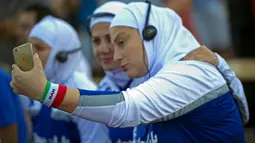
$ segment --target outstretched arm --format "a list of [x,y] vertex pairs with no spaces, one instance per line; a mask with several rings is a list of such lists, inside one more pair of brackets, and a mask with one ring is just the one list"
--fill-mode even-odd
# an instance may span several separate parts
[[[21,71],[18,67],[14,65],[13,70],[13,79],[11,84],[15,92],[21,94],[28,96],[30,98],[40,101],[46,105],[60,109],[85,119],[106,124],[113,127],[125,127],[136,126],[140,124],[145,124],[158,121],[170,120],[186,113],[209,101],[205,99],[213,99],[228,91],[228,89],[225,85],[225,81],[215,67],[205,63],[191,62],[182,62],[174,64],[168,64],[155,76],[149,80],[135,88],[120,92],[106,91],[94,91],[71,88],[61,85],[50,83],[46,80],[40,60],[37,56],[34,56],[34,63],[35,67],[30,71],[26,72]],[[219,95],[207,94],[214,90],[219,90]],[[207,95],[212,97],[204,99]]]

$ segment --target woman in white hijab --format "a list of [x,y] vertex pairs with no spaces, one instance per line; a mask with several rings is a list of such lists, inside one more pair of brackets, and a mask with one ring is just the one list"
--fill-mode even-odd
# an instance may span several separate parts
[[[33,28],[29,36],[29,40],[33,45],[33,51],[38,54],[42,61],[47,78],[52,82],[64,84],[71,87],[91,89],[97,89],[96,84],[92,80],[90,68],[86,62],[86,60],[82,54],[80,41],[76,32],[68,23],[52,16],[47,16]],[[63,140],[70,142],[83,142],[81,143],[90,142],[100,143],[109,141],[108,136],[108,131],[106,125],[85,120],[59,110],[45,106],[36,101],[32,101],[29,109],[31,112],[33,124],[33,137],[35,142],[39,142],[44,140],[48,142],[53,141],[63,142]],[[74,51],[65,56],[59,54],[64,51]]]
[[[170,9],[157,7],[144,3],[130,3],[115,16],[111,24],[110,34],[112,42],[114,46],[114,60],[119,61],[123,70],[126,72],[129,78],[135,78],[142,77],[145,82],[136,87],[121,92],[107,91],[95,91],[71,88],[62,85],[51,83],[47,80],[41,68],[41,61],[35,53],[34,58],[35,67],[30,72],[22,72],[15,64],[13,67],[13,80],[11,84],[15,92],[23,94],[33,99],[38,100],[42,98],[41,102],[51,107],[55,107],[86,119],[106,124],[112,127],[135,127],[145,123],[144,130],[138,130],[135,135],[136,141],[153,142],[176,142],[181,143],[196,142],[198,143],[211,142],[215,143],[222,142],[240,143],[245,142],[244,137],[243,124],[248,120],[248,112],[240,112],[236,104],[234,98],[239,88],[235,88],[232,94],[224,78],[230,83],[234,80],[237,80],[234,74],[225,74],[231,76],[231,82],[228,77],[222,76],[216,67],[207,63],[196,61],[181,61],[188,53],[201,46],[192,35],[182,24],[180,17]],[[50,99],[49,93],[53,90],[47,90],[46,86],[50,86],[57,90],[57,95]],[[39,83],[33,89],[26,89],[32,84],[35,77],[39,77]],[[240,101],[244,101],[245,96],[239,95]],[[241,118],[240,113],[244,117],[243,123]],[[241,104],[247,108],[247,104]],[[54,104],[47,104],[52,101]]]
[[[120,68],[120,63],[113,60],[114,48],[110,40],[110,35],[109,30],[110,24],[114,17],[122,8],[126,6],[126,4],[121,2],[115,1],[107,2],[102,5],[95,10],[92,15],[87,18],[90,20],[90,24],[88,26],[88,30],[91,36],[93,45],[93,51],[94,55],[99,62],[101,66],[105,72],[104,78],[100,81],[98,90],[103,90],[120,91],[125,90],[128,88],[137,86],[138,80],[133,80],[129,79],[124,71]],[[133,140],[133,128],[109,128],[109,135],[113,143],[119,142],[129,142]]]

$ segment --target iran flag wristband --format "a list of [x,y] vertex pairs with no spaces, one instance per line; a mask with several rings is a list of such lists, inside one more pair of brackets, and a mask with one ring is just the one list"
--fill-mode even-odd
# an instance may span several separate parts
[[67,87],[63,85],[59,84],[56,84],[48,82],[47,83],[45,87],[44,92],[41,98],[40,102],[48,106],[48,107],[52,107],[56,108],[60,106],[63,100],[65,95],[66,95]]

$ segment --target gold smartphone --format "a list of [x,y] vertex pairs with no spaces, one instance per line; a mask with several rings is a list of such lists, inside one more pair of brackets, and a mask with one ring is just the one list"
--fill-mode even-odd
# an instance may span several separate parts
[[33,59],[33,53],[32,44],[29,42],[14,48],[13,51],[14,60],[16,65],[23,71],[27,71],[31,70],[34,66]]

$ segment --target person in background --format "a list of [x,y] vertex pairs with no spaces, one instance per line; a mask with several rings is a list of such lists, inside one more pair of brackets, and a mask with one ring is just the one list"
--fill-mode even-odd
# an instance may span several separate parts
[[199,37],[201,43],[206,45],[214,51],[218,53],[224,57],[225,58],[232,58],[234,55],[232,47],[232,41],[231,37],[229,21],[226,4],[226,0],[192,0],[193,9],[192,10],[192,20],[194,24],[197,34]]
[[[1,27],[0,31],[4,30],[4,26],[3,25],[9,26],[7,25],[9,24],[6,24],[16,13],[24,9],[31,4],[31,0],[25,0],[21,1],[17,0],[1,0],[0,3],[0,29]],[[1,31],[0,34],[2,34]]]
[[193,7],[192,6],[192,1],[194,0],[160,0],[163,7],[167,7],[172,9],[182,18],[183,24],[198,40],[199,38],[196,31],[194,23],[192,19],[192,11]]
[[[110,24],[115,15],[127,4],[115,1],[110,1],[112,2],[107,2],[102,5],[95,10],[88,20],[91,20],[88,26],[88,30],[90,33],[93,45],[93,51],[94,55],[98,61],[105,72],[105,75],[99,84],[99,90],[103,90],[120,91],[133,87],[137,86],[138,80],[133,80],[129,79],[124,71],[120,68],[120,63],[113,60],[114,48],[111,42],[109,30]],[[109,133],[112,143],[132,142],[133,138],[133,128],[109,128]],[[101,16],[97,16],[101,14]]]
[[163,6],[168,7],[172,9],[180,15],[183,21],[185,27],[191,31],[193,35],[197,38],[199,42],[206,45],[214,51],[217,52],[225,58],[229,58],[233,56],[233,52],[231,46],[230,31],[228,23],[227,13],[224,0],[205,0],[207,1],[201,0],[161,0]]
[[39,1],[38,1],[33,4],[29,6],[19,13],[18,16],[17,22],[15,35],[15,39],[16,39],[18,43],[23,43],[27,41],[27,38],[34,25],[40,21],[46,16],[48,15],[52,15],[52,13],[48,5],[46,5]]
[[27,35],[35,22],[33,15],[34,16],[33,12],[23,12],[29,9],[30,9],[37,3],[41,3],[40,1],[36,0],[25,0],[21,2],[17,0],[13,0],[5,1],[7,0],[2,0],[0,3],[1,10],[5,10],[2,12],[0,12],[0,61],[6,65],[6,69],[11,68],[11,64],[15,63],[14,62],[12,53],[12,49],[16,46],[24,42],[25,42],[26,38],[28,38],[24,35],[29,36]]
[[12,88],[10,87],[8,82],[10,82],[11,78],[7,73],[0,69],[0,101],[2,102],[0,105],[0,142],[3,143],[28,143],[27,128],[24,114],[22,106],[20,102],[19,96],[18,96],[14,93]]
[[66,21],[74,27],[77,32],[77,13],[80,7],[81,0],[52,0],[51,6],[51,10],[55,17],[57,17]]
[[[71,25],[60,19],[51,16],[47,16],[34,26],[29,35],[29,40],[33,45],[33,51],[39,55],[43,62],[44,70],[47,74],[47,77],[52,81],[75,87],[81,87],[89,89],[96,89],[97,87],[91,79],[90,67],[87,66],[86,60],[83,56],[81,50],[81,44],[77,34]],[[85,143],[89,142],[98,143],[109,143],[108,134],[108,130],[106,126],[102,124],[89,121],[73,116],[65,112],[52,108],[50,108],[37,102],[32,100],[28,105],[27,109],[29,110],[32,117],[33,129],[33,138],[35,142],[40,142],[44,141],[49,142],[60,142]],[[64,51],[74,51],[68,54],[65,59],[60,53]]]

